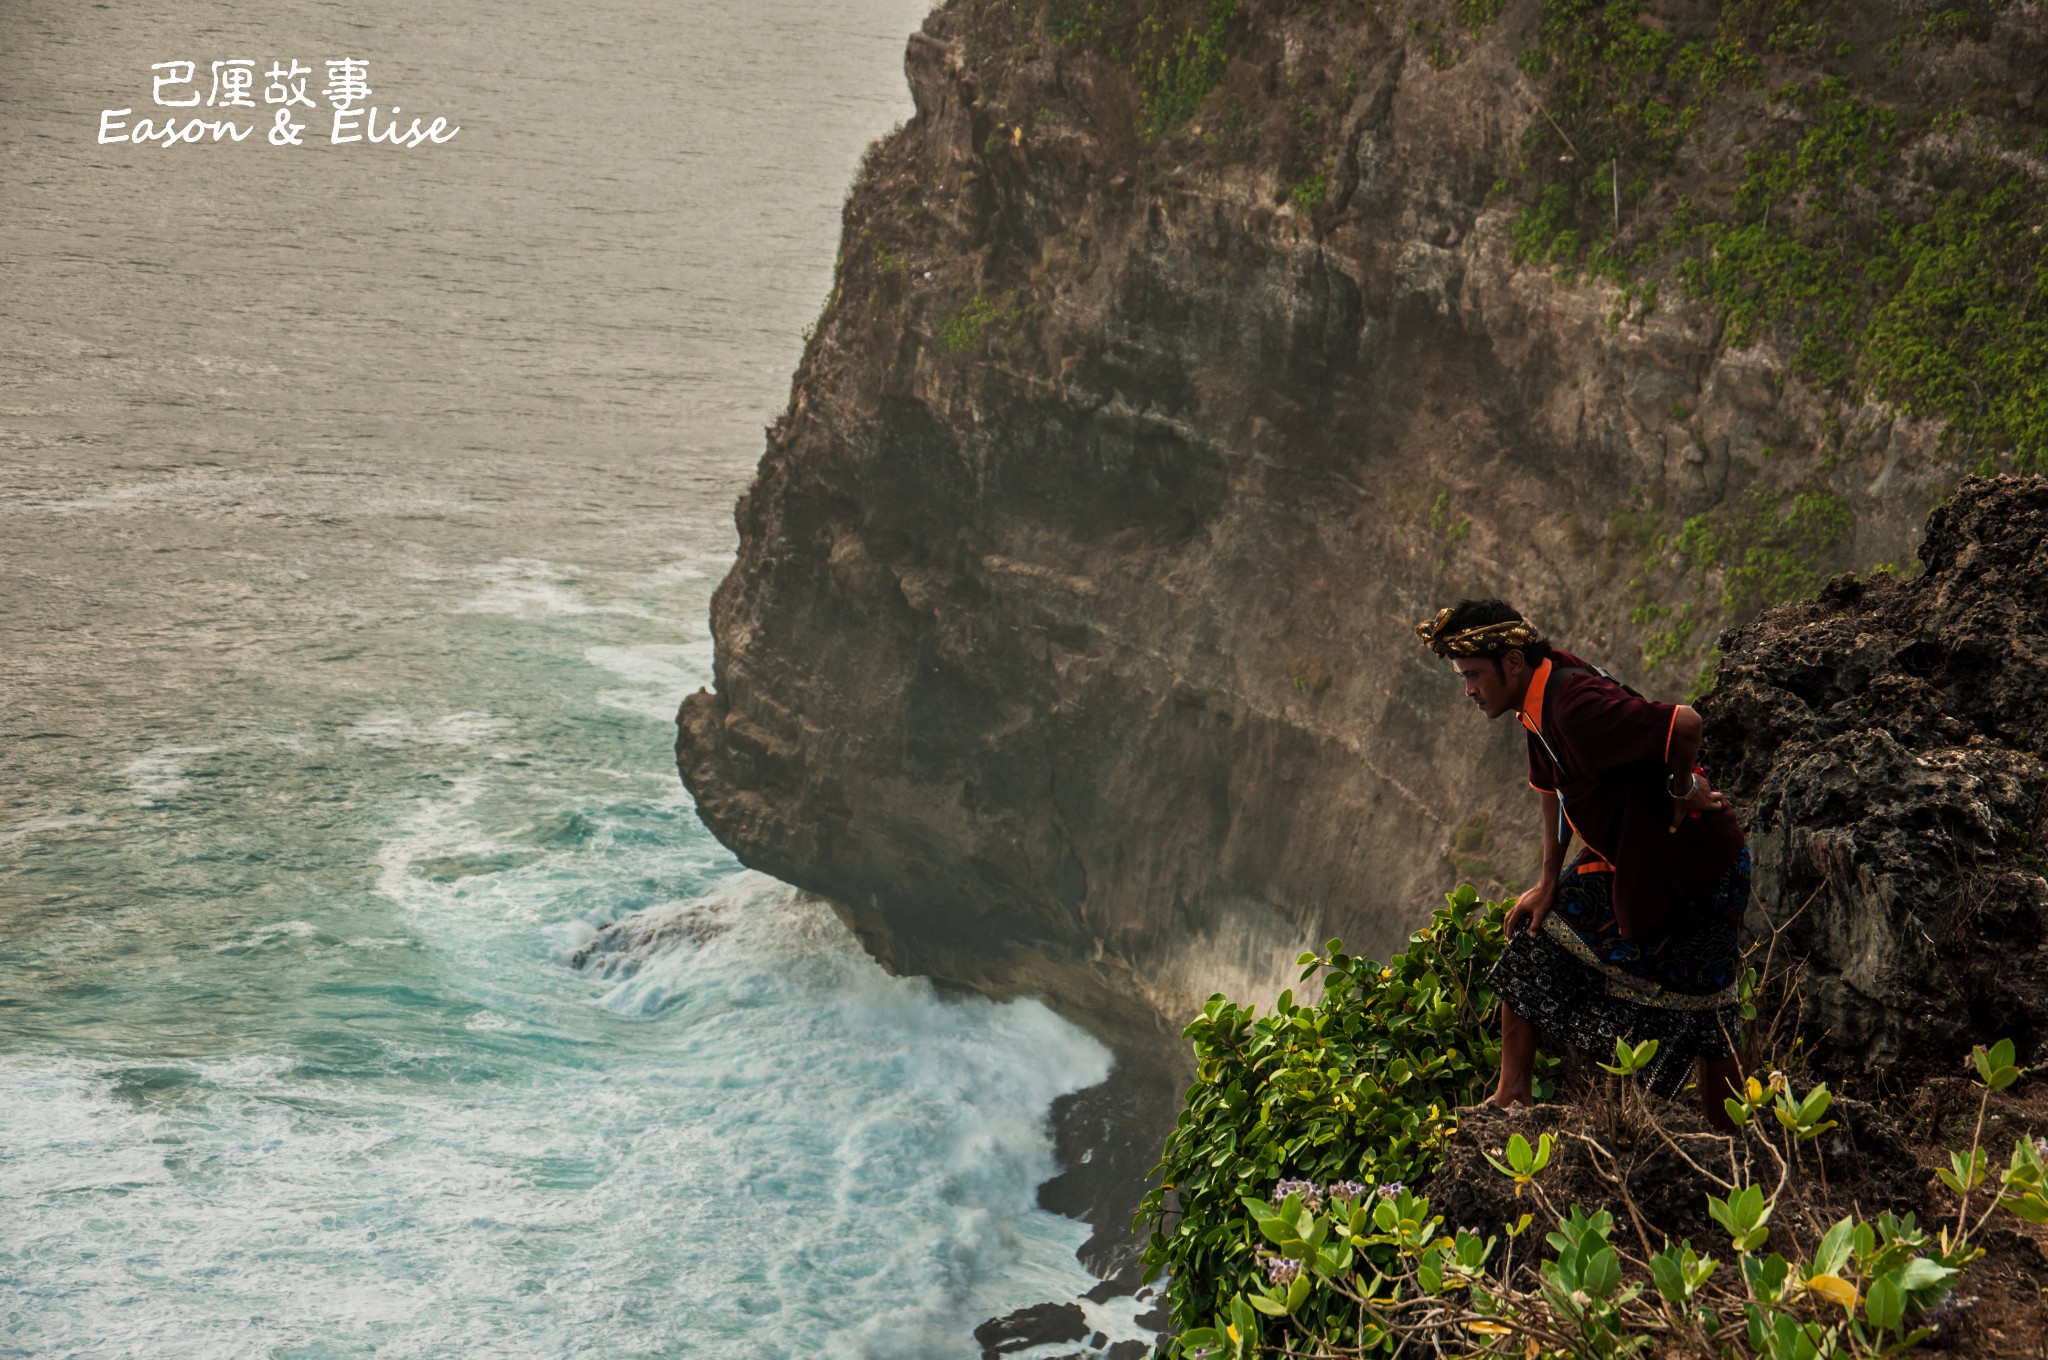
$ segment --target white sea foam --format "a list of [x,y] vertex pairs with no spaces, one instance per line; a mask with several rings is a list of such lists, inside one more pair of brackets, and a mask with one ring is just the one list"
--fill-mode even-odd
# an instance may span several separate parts
[[[972,1351],[971,1328],[985,1318],[1049,1298],[1071,1298],[1094,1283],[1073,1259],[1086,1227],[1036,1208],[1036,1186],[1054,1172],[1045,1114],[1058,1095],[1105,1079],[1110,1055],[1094,1040],[1036,1003],[940,999],[925,980],[885,975],[826,907],[771,879],[736,867],[709,841],[698,855],[636,841],[630,832],[649,813],[686,817],[686,800],[575,812],[591,830],[563,845],[560,830],[493,833],[484,821],[494,770],[416,806],[381,855],[379,887],[424,926],[492,1016],[483,1033],[567,1033],[593,1023],[612,1049],[576,1125],[629,1118],[631,1167],[606,1161],[603,1195],[634,1181],[692,1187],[684,1199],[663,1201],[659,1249],[616,1242],[615,1268],[641,1275],[663,1261],[701,1330],[690,1354],[956,1358]],[[614,887],[687,862],[699,890],[631,912],[605,933],[623,942],[581,974],[564,966],[598,941]],[[504,870],[447,881],[411,872],[413,863],[516,848],[541,854]],[[510,967],[504,948],[523,939],[538,947]],[[575,999],[591,1020],[577,1023],[555,1009]],[[575,1281],[560,1280],[549,1295],[575,1294]]]
[[535,580],[502,581],[458,605],[455,612],[464,613],[520,615],[525,614],[583,614],[597,612],[574,590],[545,581]]
[[213,746],[163,746],[127,764],[121,771],[138,807],[159,806],[174,798],[192,783],[185,764],[186,756],[215,754],[220,748]]
[[602,691],[598,697],[599,703],[662,722],[672,721],[681,698],[712,681],[712,646],[706,629],[700,640],[682,644],[652,644],[633,646],[593,646],[583,652],[587,661],[634,684],[632,689]]
[[432,746],[466,747],[507,730],[512,726],[511,720],[481,712],[464,711],[422,723],[404,712],[388,712],[373,714],[351,725],[344,734],[348,739],[377,747]]
[[[268,1051],[140,1070],[58,1058],[0,1058],[0,1147],[38,1150],[0,1182],[0,1217],[11,1224],[0,1284],[17,1294],[15,1343],[37,1351],[188,1357],[314,1349],[324,1354],[563,1356],[850,1357],[859,1360],[960,1360],[980,1320],[1091,1285],[1073,1257],[1086,1227],[1036,1208],[1034,1187],[1054,1171],[1044,1117],[1053,1098],[1106,1076],[1108,1052],[1037,1003],[940,999],[925,981],[884,975],[825,907],[764,876],[705,863],[704,889],[633,912],[620,966],[580,973],[564,965],[610,915],[604,898],[677,857],[674,843],[641,846],[629,835],[647,808],[579,812],[591,829],[491,831],[485,809],[503,772],[492,767],[415,806],[386,848],[378,887],[405,907],[477,1005],[458,1026],[484,1053],[430,1040],[380,1040],[381,1059],[349,1070]],[[445,882],[409,871],[415,861],[521,844],[541,854],[510,869]],[[264,928],[276,939],[307,936],[304,921]]]
[[635,602],[590,603],[581,583],[590,582],[592,574],[580,567],[532,559],[514,558],[466,570],[458,575],[488,583],[481,591],[454,606],[454,613],[537,617],[591,615],[616,615],[670,623],[676,622]]
[[0,844],[6,844],[27,839],[44,832],[98,824],[102,821],[98,815],[81,814],[79,815],[51,816],[27,819],[0,831]]

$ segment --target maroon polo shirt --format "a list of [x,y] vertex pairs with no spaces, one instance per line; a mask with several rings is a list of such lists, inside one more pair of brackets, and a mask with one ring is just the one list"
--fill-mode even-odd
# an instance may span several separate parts
[[1725,808],[1692,815],[1670,832],[1673,802],[1667,790],[1669,747],[1677,706],[1631,696],[1616,682],[1586,671],[1555,674],[1588,664],[1567,652],[1555,651],[1537,667],[1518,715],[1527,732],[1531,786],[1561,796],[1569,830],[1613,869],[1612,900],[1621,936],[1652,947],[1670,932],[1674,908],[1699,894],[1732,866],[1745,842],[1737,818]]

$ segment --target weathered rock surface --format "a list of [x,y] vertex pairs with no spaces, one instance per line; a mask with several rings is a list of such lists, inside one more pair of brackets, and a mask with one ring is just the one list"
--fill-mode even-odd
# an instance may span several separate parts
[[[1534,870],[1534,817],[1515,730],[1482,724],[1408,630],[1415,619],[1462,594],[1508,595],[1560,640],[1669,699],[1692,677],[1642,674],[1645,637],[1621,586],[1645,545],[1618,530],[1617,512],[1691,513],[1757,486],[1781,493],[1821,475],[1854,517],[1838,561],[1909,560],[1919,520],[1956,473],[1932,426],[1840,404],[1788,378],[1770,350],[1724,351],[1713,318],[1674,297],[1646,315],[1604,282],[1571,286],[1512,258],[1509,204],[1488,193],[1539,106],[1513,55],[1537,11],[1519,2],[1453,66],[1439,68],[1424,37],[1360,11],[1247,5],[1227,78],[1254,106],[1278,108],[1295,85],[1347,89],[1327,205],[1305,216],[1266,163],[1204,154],[1198,142],[1134,150],[1129,74],[1084,53],[1017,59],[983,32],[1011,11],[989,0],[951,0],[911,41],[906,61],[917,116],[871,154],[846,209],[840,276],[738,516],[739,558],[713,600],[717,684],[682,705],[677,759],[706,825],[746,863],[831,897],[884,963],[996,994],[1038,992],[1115,1036],[1187,1014],[1217,988],[1255,998],[1290,983],[1294,950],[1337,934],[1365,952],[1394,945],[1454,878],[1525,881]],[[1811,457],[1826,428],[1851,431],[1824,475]]]
[[1892,1069],[1902,1074],[1956,1059],[1972,1042],[2007,1035],[2032,1054],[2048,1034],[2048,884],[2042,877],[2048,804],[2048,478],[1972,478],[1931,516],[1920,550],[1926,573],[1910,580],[1838,578],[1813,602],[1779,608],[1726,638],[1717,690],[1702,704],[1723,783],[1748,805],[1747,826],[1758,859],[1757,902],[1806,964],[1806,1020],[1825,1034],[1828,1065],[1840,1071]]

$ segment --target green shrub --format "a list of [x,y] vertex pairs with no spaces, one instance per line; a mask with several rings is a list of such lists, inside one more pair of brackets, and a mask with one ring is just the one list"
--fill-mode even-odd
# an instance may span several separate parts
[[1243,1204],[1244,1196],[1286,1198],[1285,1181],[1355,1182],[1362,1188],[1415,1180],[1434,1169],[1459,1107],[1475,1103],[1490,1091],[1499,1056],[1492,995],[1483,983],[1504,946],[1505,902],[1480,902],[1473,887],[1464,884],[1387,965],[1346,953],[1332,940],[1326,954],[1303,954],[1303,980],[1322,972],[1323,998],[1310,1007],[1283,993],[1267,1016],[1214,995],[1184,1034],[1194,1043],[1198,1072],[1137,1220],[1151,1231],[1144,1257],[1149,1278],[1165,1268],[1174,1326],[1206,1326],[1237,1297],[1264,1287],[1260,1232]]
[[1476,33],[1496,20],[1504,7],[1505,0],[1455,0],[1453,8],[1455,21],[1461,26]]
[[1721,608],[1725,619],[1744,622],[1762,609],[1813,593],[1824,580],[1819,563],[1848,530],[1851,518],[1846,506],[1829,491],[1800,492],[1780,511],[1775,494],[1760,485],[1720,511],[1695,516],[1685,522],[1673,546],[1684,564],[1702,573],[1717,566],[1726,572]]
[[[1797,1096],[1782,1072],[1725,1101],[1737,1135],[1679,1134],[1726,1176],[1694,1162],[1646,1104],[1636,1112],[1666,1143],[1727,1190],[1707,1197],[1708,1218],[1721,1230],[1707,1251],[1667,1240],[1653,1251],[1625,1178],[1608,1177],[1637,1232],[1635,1242],[1615,1235],[1617,1215],[1608,1208],[1559,1207],[1545,1192],[1542,1176],[1559,1144],[1545,1132],[1534,1146],[1519,1132],[1489,1162],[1556,1227],[1543,1235],[1550,1252],[1515,1265],[1516,1243],[1536,1220],[1533,1211],[1504,1226],[1509,1245],[1468,1228],[1449,1235],[1429,1200],[1404,1187],[1282,1181],[1270,1200],[1248,1194],[1241,1200],[1261,1239],[1262,1276],[1177,1337],[1178,1356],[1241,1360],[1268,1353],[1327,1360],[1426,1353],[1522,1360],[1539,1355],[1601,1360],[1653,1353],[1717,1355],[1733,1360],[1883,1360],[1932,1337],[1931,1316],[1975,1259],[1992,1217],[2004,1211],[2035,1225],[2048,1220],[2048,1141],[2020,1133],[2004,1169],[1994,1172],[1981,1141],[1987,1101],[2026,1074],[2009,1039],[1971,1053],[1983,1096],[1968,1153],[1953,1153],[1938,1178],[1959,1201],[1954,1222],[1931,1237],[1913,1214],[1837,1217],[1811,1246],[1772,1224],[1800,1148],[1835,1127],[1824,1083]],[[1625,1080],[1646,1066],[1658,1045],[1617,1042],[1609,1072]],[[1562,1137],[1602,1152],[1598,1139],[1569,1129]],[[1780,1168],[1776,1190],[1765,1192],[1766,1164]],[[1775,1236],[1792,1254],[1769,1249]],[[1714,1254],[1725,1238],[1729,1261]]]
[[1206,26],[1175,33],[1170,19],[1156,11],[1140,23],[1138,74],[1144,132],[1157,137],[1174,131],[1189,121],[1205,96],[1220,83],[1226,62],[1225,43],[1232,20],[1238,15],[1238,0],[1209,0]]
[[1112,36],[1126,20],[1129,7],[1128,0],[1050,0],[1046,12],[1046,30],[1057,41],[1065,45],[1106,51]]
[[956,353],[969,351],[978,347],[989,327],[1013,324],[1021,314],[1021,308],[1002,309],[978,291],[939,328],[938,340],[943,349]]

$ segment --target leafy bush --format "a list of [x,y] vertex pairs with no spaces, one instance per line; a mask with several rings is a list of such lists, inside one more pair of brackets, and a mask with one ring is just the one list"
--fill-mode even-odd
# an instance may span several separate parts
[[1721,605],[1725,618],[1745,620],[1768,607],[1814,593],[1825,579],[1820,568],[1825,555],[1850,529],[1851,515],[1841,500],[1826,490],[1800,493],[1780,510],[1775,493],[1756,485],[1739,501],[1687,520],[1673,546],[1684,563],[1702,574],[1717,567],[1726,573]]
[[1221,82],[1228,59],[1226,44],[1239,11],[1238,0],[1207,0],[1207,4],[1191,7],[1185,0],[1048,0],[1045,11],[1047,34],[1064,46],[1095,51],[1137,77],[1140,129],[1152,138],[1170,135],[1186,124],[1209,93]]
[[1327,176],[1320,172],[1294,186],[1291,191],[1292,200],[1301,211],[1312,213],[1326,202],[1329,188]]
[[1760,1255],[1772,1206],[1759,1188],[1751,1184],[1714,1203],[1716,1220],[1729,1228],[1736,1269],[1690,1245],[1668,1243],[1645,1259],[1635,1259],[1613,1238],[1614,1214],[1573,1205],[1544,1237],[1550,1252],[1516,1275],[1513,1248],[1533,1217],[1526,1215],[1509,1228],[1509,1244],[1466,1230],[1447,1236],[1428,1199],[1408,1193],[1335,1202],[1321,1214],[1295,1193],[1278,1206],[1247,1200],[1260,1232],[1276,1247],[1274,1283],[1233,1301],[1212,1323],[1184,1332],[1177,1342],[1183,1355],[1258,1355],[1262,1339],[1250,1317],[1300,1318],[1317,1295],[1330,1295],[1346,1320],[1305,1322],[1284,1343],[1287,1354],[1351,1358],[1450,1341],[1461,1355],[1615,1357],[1644,1353],[1658,1336],[1680,1336],[1711,1353],[1774,1360],[1826,1360],[1887,1355],[1929,1337],[1918,1321],[1943,1300],[1977,1249],[1950,1233],[1933,1242],[1911,1216],[1844,1217],[1830,1228],[1809,1256]]
[[[1137,1220],[1152,1230],[1144,1256],[1149,1278],[1166,1268],[1175,1327],[1206,1326],[1233,1298],[1260,1292],[1269,1278],[1259,1254],[1260,1233],[1243,1201],[1291,1181],[1332,1183],[1356,1193],[1419,1178],[1434,1169],[1458,1107],[1475,1103],[1489,1091],[1499,1061],[1493,996],[1483,983],[1504,946],[1505,902],[1480,902],[1474,888],[1464,884],[1387,965],[1343,952],[1340,941],[1302,956],[1303,980],[1322,972],[1323,997],[1310,1007],[1283,993],[1268,1016],[1215,995],[1183,1033],[1194,1043],[1199,1070]],[[1347,1314],[1351,1306],[1324,1291],[1323,1302]]]
[[978,291],[962,307],[941,326],[937,337],[943,350],[958,353],[978,348],[989,326],[1013,325],[1023,312],[1018,308],[1002,309]]
[[[1556,1145],[1548,1132],[1533,1146],[1518,1132],[1488,1162],[1546,1215],[1548,1253],[1516,1265],[1517,1243],[1536,1218],[1527,1212],[1505,1227],[1507,1241],[1469,1229],[1446,1235],[1429,1201],[1402,1186],[1282,1179],[1269,1199],[1244,1194],[1239,1201],[1269,1248],[1257,1249],[1262,1273],[1175,1339],[1177,1355],[1248,1360],[1262,1353],[1341,1360],[1416,1350],[1473,1357],[1624,1357],[1675,1341],[1678,1351],[1756,1360],[1882,1360],[1933,1336],[1929,1320],[1982,1249],[1973,1244],[1999,1209],[2034,1223],[2048,1221],[2048,1142],[2023,1135],[1973,1219],[1971,1196],[1993,1178],[1981,1141],[1985,1101],[2023,1076],[2009,1039],[1971,1054],[1984,1095],[1969,1152],[1953,1154],[1939,1178],[1959,1198],[1955,1222],[1932,1237],[1911,1215],[1849,1213],[1833,1222],[1808,1251],[1772,1252],[1773,1214],[1802,1148],[1834,1126],[1825,1084],[1797,1096],[1781,1072],[1726,1101],[1739,1135],[1658,1132],[1670,1149],[1727,1192],[1708,1196],[1708,1216],[1726,1236],[1733,1267],[1688,1241],[1651,1249],[1625,1179],[1609,1177],[1637,1232],[1640,1252],[1614,1237],[1616,1215],[1607,1208],[1558,1210],[1540,1184]],[[1609,1072],[1625,1080],[1647,1064],[1657,1045],[1617,1040]],[[1776,1188],[1766,1193],[1760,1152],[1778,1169]],[[1724,1158],[1725,1176],[1702,1166],[1678,1139],[1711,1161]],[[1570,1130],[1563,1136],[1598,1150],[1598,1140]],[[1779,1128],[1754,1117],[1768,1105]]]
[[1160,11],[1147,15],[1140,25],[1140,54],[1135,66],[1140,84],[1144,130],[1159,137],[1177,130],[1191,118],[1205,96],[1220,83],[1227,58],[1224,50],[1229,28],[1238,11],[1237,0],[1209,0],[1206,26],[1175,32],[1174,22]]

